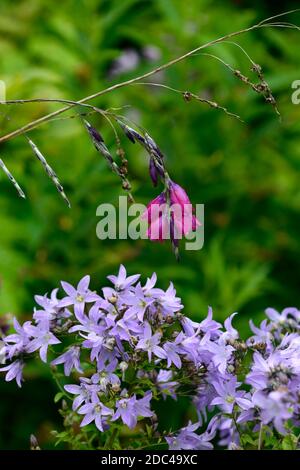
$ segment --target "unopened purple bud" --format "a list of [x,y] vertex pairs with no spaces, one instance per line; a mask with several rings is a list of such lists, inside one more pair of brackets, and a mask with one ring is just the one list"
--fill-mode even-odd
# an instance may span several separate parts
[[127,125],[120,121],[118,121],[118,122],[125,134],[132,143],[134,143],[138,140],[139,141],[143,144],[145,143],[145,139],[136,131]]
[[104,141],[104,140],[98,130],[97,130],[92,126],[91,125],[88,121],[84,120],[84,125],[85,123],[86,128],[88,131],[93,140],[99,143],[103,143]]
[[151,158],[150,157],[149,166],[149,172],[152,182],[154,186],[157,186],[158,180],[158,175],[154,160]]
[[125,127],[124,125],[123,129],[125,134],[132,143],[135,144],[135,138],[133,134],[126,125]]
[[152,150],[162,159],[164,158],[163,154],[160,149],[156,143],[148,133],[145,133],[145,139],[146,143],[151,150]]
[[113,166],[114,165],[116,166],[115,170],[118,175],[119,173],[119,169],[114,162],[112,157],[107,147],[106,146],[102,137],[98,131],[87,122],[89,121],[84,121],[85,126],[88,132],[97,151],[99,151],[106,159],[109,163],[109,164]]

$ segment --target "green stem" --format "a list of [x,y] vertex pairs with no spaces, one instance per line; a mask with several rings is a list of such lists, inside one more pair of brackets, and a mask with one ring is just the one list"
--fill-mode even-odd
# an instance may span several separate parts
[[54,380],[61,393],[65,394],[63,395],[65,396],[71,400],[72,400],[71,396],[67,393],[59,381],[54,371],[52,370],[51,369],[51,373]]
[[115,427],[112,432],[112,433],[108,439],[107,440],[105,444],[104,449],[111,450],[112,450],[112,446],[118,433],[118,429],[119,428]]
[[[278,24],[266,23],[272,18],[267,18],[267,19],[244,29],[230,33],[201,45],[174,59],[146,73],[128,80],[115,84],[81,99],[75,102],[76,104],[69,103],[68,105],[29,123],[1,137],[0,138],[0,143],[2,143],[27,132],[39,126],[44,123],[78,105],[86,103],[94,99],[117,89],[127,86],[145,79],[174,65],[192,56],[196,53],[208,47],[222,42],[236,36],[264,27],[281,26]],[[280,16],[286,15],[295,11],[299,11],[299,9],[283,13]]]
[[237,431],[240,439],[240,443],[242,440],[242,436],[239,429],[236,419],[236,416],[233,412],[232,417],[233,421],[235,425]]
[[259,434],[258,443],[258,450],[262,450],[263,438],[263,423],[261,423],[260,426]]

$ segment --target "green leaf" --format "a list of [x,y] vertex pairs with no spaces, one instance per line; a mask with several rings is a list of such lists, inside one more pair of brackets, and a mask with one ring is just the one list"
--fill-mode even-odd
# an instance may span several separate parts
[[293,434],[288,434],[287,437],[286,435],[282,441],[282,449],[285,450],[295,450],[297,446],[298,438]]
[[54,403],[58,403],[64,396],[64,393],[60,392],[59,392],[55,395],[54,399]]

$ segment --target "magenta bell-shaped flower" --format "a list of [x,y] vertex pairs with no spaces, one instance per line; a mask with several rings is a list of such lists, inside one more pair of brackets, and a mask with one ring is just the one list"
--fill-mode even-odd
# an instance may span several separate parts
[[[193,213],[192,205],[186,192],[181,186],[170,180],[168,190],[163,192],[148,204],[147,209],[141,217],[148,220],[148,228],[147,235],[150,240],[161,242],[171,237],[172,242],[176,242],[191,231],[195,231],[197,227],[201,225],[199,221]],[[167,191],[169,191],[169,198],[167,198]]]

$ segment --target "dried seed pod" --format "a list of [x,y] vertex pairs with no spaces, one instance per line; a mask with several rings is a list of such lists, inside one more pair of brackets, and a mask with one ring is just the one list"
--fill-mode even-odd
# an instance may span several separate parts
[[28,139],[28,141],[34,153],[43,166],[47,174],[53,182],[56,188],[65,202],[68,206],[71,209],[71,205],[58,178],[55,172],[52,168],[47,162],[45,158],[38,148],[34,143],[32,140]]
[[123,181],[122,186],[123,189],[127,191],[130,191],[131,190],[131,186],[129,182],[126,180],[127,181]]
[[184,100],[188,102],[192,100],[193,98],[191,92],[187,91],[186,90],[183,94],[183,96]]
[[12,183],[17,191],[20,197],[24,198],[25,199],[26,197],[23,191],[13,176],[4,163],[2,159],[0,159],[0,166],[9,179]]

